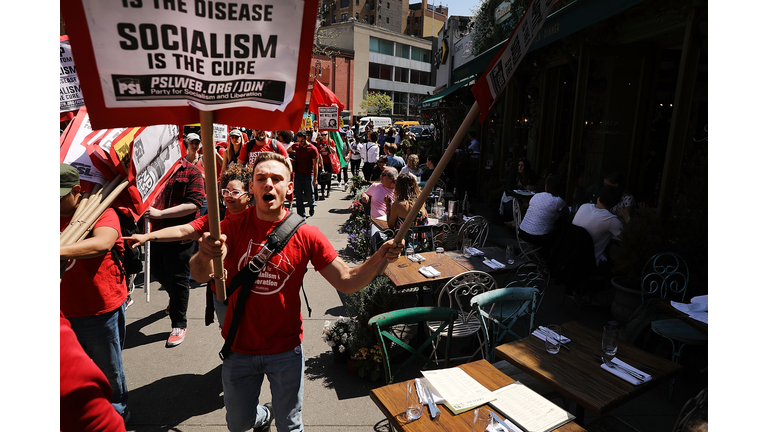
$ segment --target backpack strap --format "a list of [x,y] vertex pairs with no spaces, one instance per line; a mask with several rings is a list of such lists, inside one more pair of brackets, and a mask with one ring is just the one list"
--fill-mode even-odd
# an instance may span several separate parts
[[228,296],[242,286],[243,287],[236,302],[231,323],[228,332],[225,343],[219,354],[221,359],[225,360],[231,350],[248,296],[249,296],[251,287],[266,264],[273,255],[280,252],[300,226],[304,224],[304,219],[296,213],[291,213],[267,236],[267,244],[234,276],[231,286],[228,290]]

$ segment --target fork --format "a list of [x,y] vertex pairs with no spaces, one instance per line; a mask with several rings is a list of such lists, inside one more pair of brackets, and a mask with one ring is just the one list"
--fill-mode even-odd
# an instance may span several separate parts
[[604,357],[600,357],[604,364],[610,368],[616,369],[620,370],[641,381],[644,381],[645,377],[636,372],[629,369],[623,367],[605,359]]

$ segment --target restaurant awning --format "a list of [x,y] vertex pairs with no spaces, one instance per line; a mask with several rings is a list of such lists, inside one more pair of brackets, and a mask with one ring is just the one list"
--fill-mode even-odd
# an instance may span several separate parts
[[[646,0],[578,0],[548,16],[543,28],[538,33],[529,51],[533,51],[626,10]],[[452,81],[456,82],[483,72],[506,42],[505,40],[452,71]]]
[[468,83],[476,78],[475,75],[471,75],[449,86],[437,93],[429,97],[423,101],[418,104],[418,110],[427,109],[432,109],[438,107],[442,99],[460,88],[468,84]]

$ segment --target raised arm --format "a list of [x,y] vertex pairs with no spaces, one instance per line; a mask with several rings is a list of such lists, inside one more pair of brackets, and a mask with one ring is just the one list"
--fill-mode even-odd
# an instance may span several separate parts
[[220,257],[225,258],[227,253],[226,240],[226,235],[222,234],[220,240],[214,242],[207,231],[198,241],[199,245],[199,251],[193,255],[190,261],[190,265],[191,277],[196,281],[202,283],[209,281],[211,277],[210,275],[214,273],[213,266],[213,259]]
[[386,268],[386,264],[397,260],[402,250],[402,242],[397,246],[394,245],[394,239],[390,239],[381,246],[377,252],[362,264],[353,268],[348,267],[342,259],[338,257],[324,268],[319,271],[324,278],[336,289],[341,292],[349,294],[356,292],[362,289],[376,277],[381,269]]
[[133,249],[143,244],[148,241],[168,242],[186,240],[196,240],[200,237],[190,224],[183,224],[164,228],[160,230],[144,234],[134,234],[129,237],[123,237],[122,239]]

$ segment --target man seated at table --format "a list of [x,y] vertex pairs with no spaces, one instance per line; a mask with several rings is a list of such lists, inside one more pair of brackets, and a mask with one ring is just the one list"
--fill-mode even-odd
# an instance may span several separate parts
[[561,197],[561,182],[559,176],[553,175],[547,178],[545,185],[545,192],[537,194],[531,198],[528,209],[519,227],[519,235],[521,239],[529,243],[543,247],[542,255],[547,256],[549,250],[554,244],[560,231],[556,226],[556,221],[569,213],[565,202]]
[[[362,194],[360,199],[363,204],[370,205],[370,213],[371,219],[382,218],[386,218],[386,208],[385,197],[389,196],[393,201],[394,197],[394,187],[397,176],[397,170],[392,167],[386,167],[382,172],[380,179],[381,182],[373,184]],[[379,229],[372,222],[370,231],[371,241],[371,245],[374,251],[378,240],[382,239]]]
[[[425,182],[428,181],[440,160],[440,156],[433,154],[428,156],[426,163],[426,170],[423,171],[420,177],[421,182]],[[441,173],[441,177],[444,181],[444,173]]]
[[[598,193],[597,204],[584,204],[580,206],[573,220],[573,225],[582,227],[589,233],[593,240],[596,266],[600,266],[600,264],[607,261],[604,252],[612,237],[616,236],[620,238],[621,231],[623,226],[621,219],[608,211],[617,204],[621,198],[621,193],[618,188],[611,186],[603,186]],[[627,213],[623,214],[624,223],[630,222]]]

